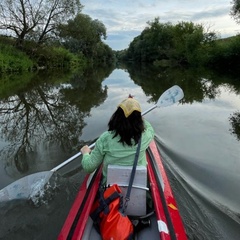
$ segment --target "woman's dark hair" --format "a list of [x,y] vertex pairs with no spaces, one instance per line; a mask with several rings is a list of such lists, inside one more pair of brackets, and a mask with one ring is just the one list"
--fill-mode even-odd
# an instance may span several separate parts
[[113,130],[114,134],[113,138],[119,135],[120,137],[119,143],[120,142],[124,144],[126,143],[127,145],[132,146],[133,144],[131,140],[133,139],[135,142],[135,144],[137,144],[140,138],[142,133],[144,130],[144,123],[140,112],[136,111],[133,111],[130,116],[126,118],[123,111],[119,106],[118,108],[112,116],[108,124],[109,129],[107,130],[112,132]]

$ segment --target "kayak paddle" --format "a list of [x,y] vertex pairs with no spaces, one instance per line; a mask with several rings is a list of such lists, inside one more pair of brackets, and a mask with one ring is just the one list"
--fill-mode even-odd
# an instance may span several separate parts
[[[81,152],[79,152],[73,156],[54,168],[49,171],[44,171],[28,175],[12,183],[1,190],[0,191],[0,202],[16,199],[28,199],[39,194],[46,184],[47,184],[54,173],[55,172],[75,159],[81,155]],[[142,116],[146,114],[154,109],[158,107],[164,107],[172,105],[180,100],[184,97],[184,93],[180,87],[176,85],[165,91],[160,97],[155,105],[150,108],[141,114]],[[88,147],[92,148],[95,146],[95,142]]]

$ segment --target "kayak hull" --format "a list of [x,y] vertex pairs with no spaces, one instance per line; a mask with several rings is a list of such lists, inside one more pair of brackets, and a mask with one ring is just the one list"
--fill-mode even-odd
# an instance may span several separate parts
[[[169,182],[163,165],[160,153],[154,140],[152,141],[146,153],[147,162],[148,162],[147,168],[149,185],[154,208],[154,213],[149,216],[151,223],[149,227],[146,227],[138,233],[137,239],[157,239],[168,240],[172,239],[187,240],[187,238],[182,220]],[[89,239],[93,240],[101,238],[93,226],[93,223],[89,215],[98,190],[99,185],[101,178],[101,167],[93,173],[86,176],[80,187],[79,191],[62,228],[58,236],[58,240],[67,240],[65,239],[80,240]]]

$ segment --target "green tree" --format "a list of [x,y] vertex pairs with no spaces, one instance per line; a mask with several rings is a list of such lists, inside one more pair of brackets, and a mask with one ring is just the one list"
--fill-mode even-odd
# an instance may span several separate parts
[[99,45],[103,44],[101,39],[106,39],[106,29],[103,23],[98,20],[93,20],[87,15],[79,13],[74,19],[68,20],[67,24],[60,24],[58,27],[58,33],[60,40],[64,45],[67,48],[72,52],[78,53],[82,53],[88,57],[92,57],[96,56],[99,48],[102,48]]
[[74,15],[80,12],[82,7],[79,0],[14,0],[1,0],[0,5],[0,29],[10,31],[10,34],[13,34],[13,37],[17,37],[17,43],[21,46],[26,38],[33,39],[40,44],[50,38],[54,32],[58,24],[64,22]]
[[170,23],[161,24],[159,21],[159,18],[155,18],[153,22],[148,22],[149,26],[144,29],[142,33],[138,36],[130,43],[129,48],[127,53],[129,58],[130,58],[136,61],[140,61],[145,62],[145,61],[152,62],[160,58],[161,59],[166,59],[166,52],[171,48],[172,44],[172,38],[173,36],[171,32],[172,26]]
[[204,32],[204,28],[203,26],[199,24],[195,24],[191,22],[181,22],[174,26],[174,49],[173,53],[171,57],[175,59],[178,63],[183,64],[188,64],[194,62],[194,61],[199,53],[199,51],[202,47],[204,42],[206,42],[205,35],[207,38],[207,36]]
[[126,54],[129,59],[140,62],[150,62],[156,64],[195,64],[197,59],[199,60],[199,56],[204,53],[203,49],[206,50],[206,47],[216,39],[216,34],[212,32],[206,32],[203,26],[199,24],[194,24],[191,22],[181,22],[173,26],[171,23],[160,23],[159,18],[155,18],[154,22],[148,22],[149,26],[145,28],[141,34],[135,38],[130,44]]

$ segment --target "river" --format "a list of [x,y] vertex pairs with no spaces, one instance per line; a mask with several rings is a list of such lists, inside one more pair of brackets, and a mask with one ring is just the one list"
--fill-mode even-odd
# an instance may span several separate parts
[[[216,240],[220,239],[233,240],[240,240],[240,193],[239,189],[240,175],[240,135],[239,131],[240,117],[240,84],[238,76],[222,75],[203,70],[161,69],[157,71],[150,68],[129,66],[114,69],[102,70],[95,69],[84,74],[72,73],[64,73],[52,76],[44,74],[14,88],[10,87],[0,91],[1,128],[0,147],[0,189],[22,177],[36,172],[50,170],[65,160],[77,153],[82,145],[93,143],[101,133],[107,129],[108,120],[118,104],[131,93],[140,103],[143,111],[153,106],[163,92],[170,87],[176,84],[183,89],[185,96],[183,100],[169,107],[155,109],[144,117],[153,125],[156,135],[155,139],[161,151],[164,163],[186,230],[189,239],[196,240]],[[56,239],[66,217],[80,185],[85,175],[81,167],[81,158],[78,158],[62,169],[52,182],[56,182],[53,189],[43,197],[35,200],[16,200],[0,203],[0,239],[30,240]]]

